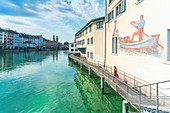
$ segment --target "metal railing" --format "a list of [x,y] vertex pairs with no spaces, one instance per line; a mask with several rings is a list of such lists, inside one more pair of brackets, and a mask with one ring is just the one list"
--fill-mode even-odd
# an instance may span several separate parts
[[[102,73],[106,75],[106,76],[109,80],[109,84],[111,84],[121,95],[133,104],[137,106],[140,112],[145,107],[141,107],[144,106],[150,108],[156,112],[158,113],[158,111],[170,111],[170,96],[167,96],[166,92],[169,91],[169,93],[168,95],[170,95],[170,80],[168,81],[151,84],[150,84],[146,81],[132,75],[121,70],[118,70],[119,79],[118,80],[121,85],[117,85],[113,82],[110,82],[112,78],[113,72],[113,66],[106,65],[105,66],[103,62],[101,62],[89,59],[86,60],[82,57],[80,57],[74,56],[74,58],[78,59],[83,62],[85,62],[91,65]],[[159,85],[162,84],[167,84],[169,83],[166,88],[164,86],[166,85]]]
[[[158,113],[162,110],[162,112],[165,108],[168,111],[170,111],[170,96],[167,95],[170,95],[170,80],[167,81],[166,81],[155,83],[145,85],[139,86],[139,91],[141,94],[139,96],[140,101],[139,106],[139,107],[143,105],[147,105],[147,103],[142,102],[141,96],[142,94],[151,99],[153,103],[154,101],[155,103],[154,102],[155,107],[153,107],[156,111]],[[148,92],[150,93],[147,93]]]

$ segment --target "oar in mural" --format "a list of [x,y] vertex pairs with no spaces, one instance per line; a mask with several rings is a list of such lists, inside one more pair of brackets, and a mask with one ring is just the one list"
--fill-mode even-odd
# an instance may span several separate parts
[[[148,35],[147,34],[143,32],[143,34],[147,36],[148,37],[150,36]],[[162,45],[158,43],[159,46],[163,48],[163,46]],[[136,26],[135,25],[131,23],[131,25],[135,27],[136,29]]]

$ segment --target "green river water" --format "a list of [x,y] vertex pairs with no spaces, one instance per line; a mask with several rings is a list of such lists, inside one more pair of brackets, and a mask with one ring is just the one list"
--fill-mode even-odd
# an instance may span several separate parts
[[[102,95],[100,87],[100,79],[93,73],[91,79],[88,75],[88,71],[84,68],[81,72],[78,65],[68,59],[68,51],[43,51],[39,52],[32,52],[10,53],[0,53],[0,113],[30,113],[34,112],[39,113],[83,113],[122,113],[122,102],[123,98],[116,93],[110,86],[105,85],[105,93]],[[129,111],[136,111],[130,104],[129,106]]]

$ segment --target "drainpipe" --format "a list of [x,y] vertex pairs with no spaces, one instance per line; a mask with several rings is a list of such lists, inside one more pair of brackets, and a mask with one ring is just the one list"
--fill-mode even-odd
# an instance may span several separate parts
[[[105,47],[104,60],[104,68],[106,64],[106,35],[107,37],[106,33],[107,29],[106,31],[106,21],[105,22]],[[105,0],[105,14],[106,16],[107,14],[107,0]],[[105,15],[105,20],[106,18],[106,17]]]

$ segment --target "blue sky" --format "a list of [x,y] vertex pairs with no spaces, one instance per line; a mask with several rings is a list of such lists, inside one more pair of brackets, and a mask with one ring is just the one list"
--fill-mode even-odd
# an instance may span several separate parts
[[20,32],[32,34],[42,34],[45,38],[49,39],[52,38],[52,35],[58,35],[59,37],[59,41],[62,42],[67,41],[72,42],[74,39],[74,34],[84,26],[89,21],[94,18],[104,16],[104,1],[106,0],[0,0],[0,27],[5,28],[9,28],[17,31]]

